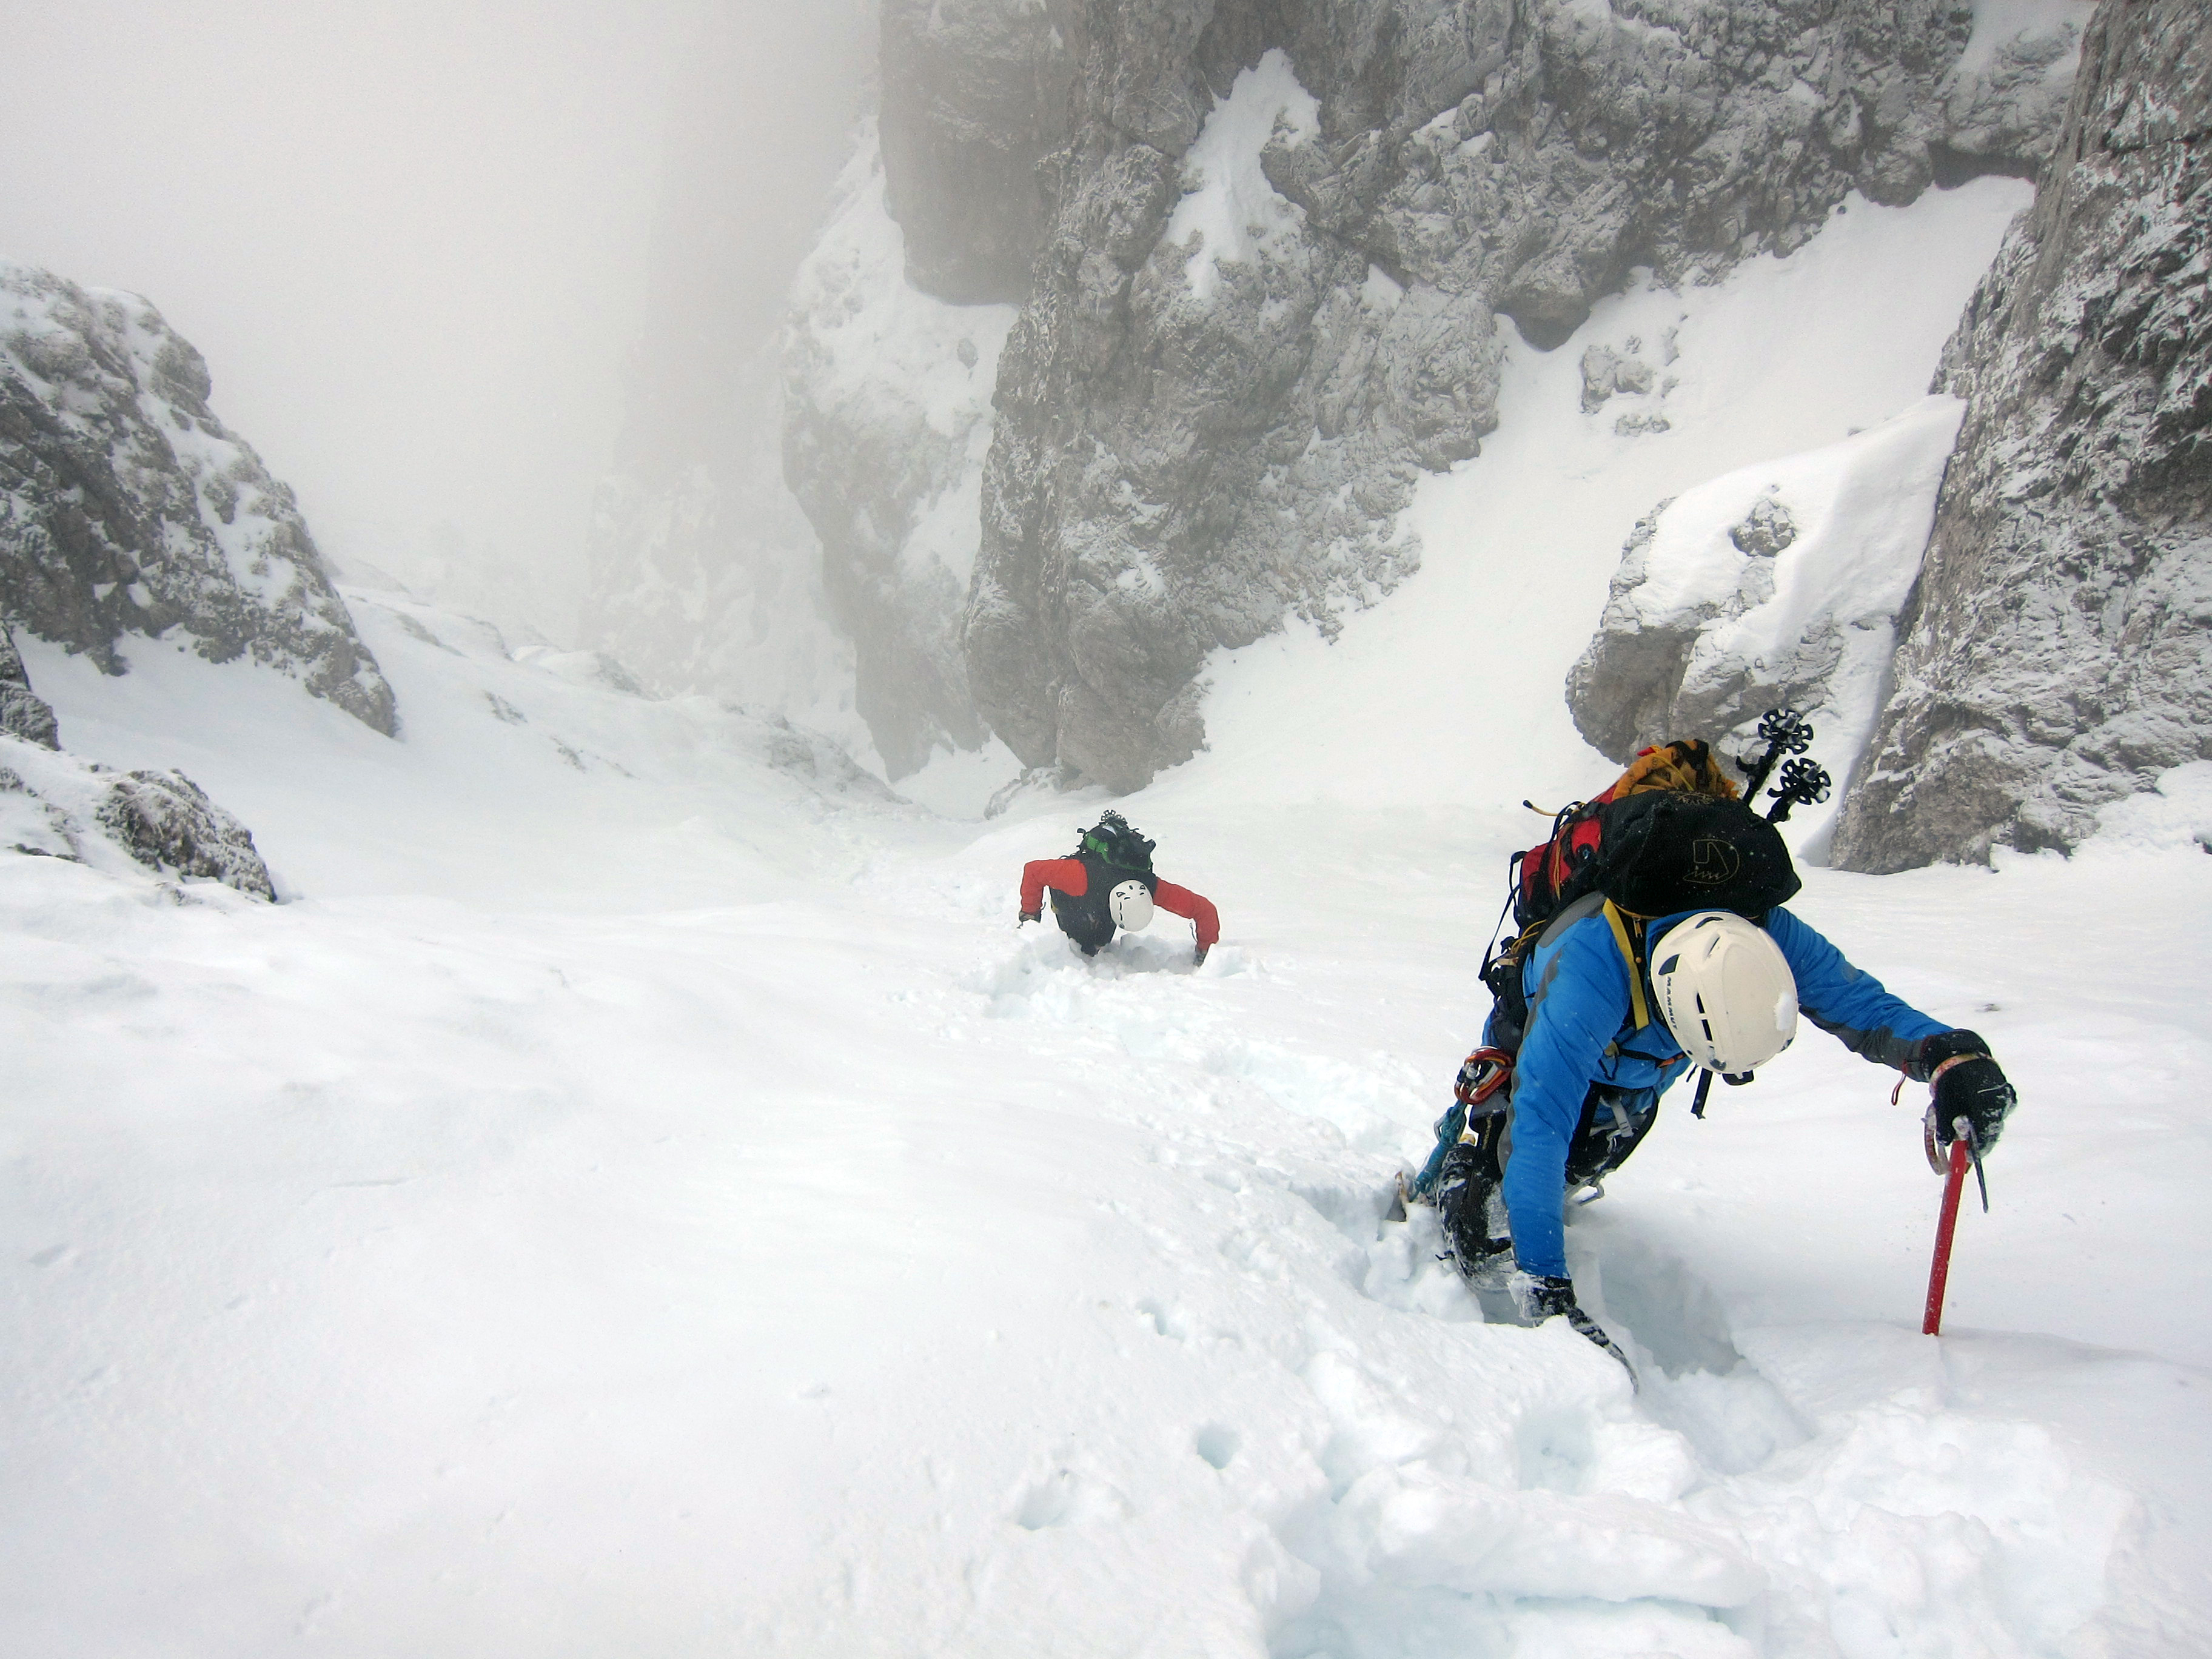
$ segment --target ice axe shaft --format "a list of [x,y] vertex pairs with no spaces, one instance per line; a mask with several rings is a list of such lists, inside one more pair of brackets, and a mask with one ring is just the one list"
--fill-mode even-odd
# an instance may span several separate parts
[[1941,1208],[1923,1316],[1923,1334],[1939,1336],[1954,1232],[1966,1176],[1973,1158],[1968,1138],[1963,1134],[1950,1144],[1948,1167]]

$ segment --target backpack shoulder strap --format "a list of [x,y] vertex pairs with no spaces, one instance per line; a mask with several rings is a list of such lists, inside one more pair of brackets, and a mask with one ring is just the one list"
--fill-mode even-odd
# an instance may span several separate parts
[[1643,989],[1643,973],[1638,954],[1632,941],[1629,927],[1624,915],[1612,901],[1607,899],[1603,905],[1603,912],[1627,968],[1634,1028],[1638,1030],[1651,1024],[1650,1008]]

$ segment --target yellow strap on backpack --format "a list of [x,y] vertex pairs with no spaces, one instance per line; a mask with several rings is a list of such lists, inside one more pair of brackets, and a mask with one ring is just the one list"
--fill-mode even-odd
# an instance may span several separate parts
[[1603,911],[1626,964],[1635,1027],[1639,1030],[1651,1023],[1648,1003],[1643,990],[1643,974],[1632,943],[1624,914],[1608,899],[1604,902]]

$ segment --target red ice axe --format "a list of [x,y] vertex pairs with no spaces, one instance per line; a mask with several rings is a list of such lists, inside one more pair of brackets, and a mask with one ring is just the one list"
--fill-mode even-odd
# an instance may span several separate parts
[[[1939,1335],[1954,1231],[1966,1175],[1971,1166],[1980,1181],[1983,1206],[1987,1210],[1987,1194],[1970,1123],[1962,1116],[1953,1123],[1954,1137],[1949,1149],[1946,1182],[1940,1212],[1923,1316],[1923,1334]],[[1932,1107],[1927,1126],[1927,1147],[1931,1165],[1941,1170],[1945,1167],[1937,1162]]]

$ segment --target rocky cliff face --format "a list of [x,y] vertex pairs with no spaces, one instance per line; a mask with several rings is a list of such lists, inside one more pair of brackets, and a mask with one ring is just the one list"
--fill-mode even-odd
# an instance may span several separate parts
[[332,586],[291,493],[210,410],[210,376],[202,357],[145,301],[130,294],[82,289],[44,271],[0,260],[0,605],[21,627],[89,655],[110,672],[123,672],[116,645],[125,635],[190,635],[201,655],[219,663],[245,656],[285,672],[380,732],[395,730],[394,697]]
[[1833,856],[1845,866],[1879,872],[1985,853],[1993,844],[2069,848],[2094,828],[2099,806],[2149,785],[2161,769],[2212,756],[2212,6],[2204,0],[2105,0],[2088,31],[2063,136],[2032,212],[2016,227],[1948,348],[1937,384],[1969,404],[1871,753],[1839,819]]
[[919,769],[939,747],[976,748],[990,736],[971,692],[961,631],[978,544],[982,463],[995,429],[992,400],[1001,345],[1025,295],[1048,206],[1036,167],[1066,139],[1079,13],[1073,0],[882,0],[880,118],[840,181],[829,224],[795,283],[785,349],[784,475],[821,545],[821,580],[831,616],[853,645],[855,704],[894,780]]
[[799,274],[785,350],[784,476],[822,544],[822,580],[832,615],[854,643],[856,704],[894,781],[920,768],[938,746],[978,747],[988,736],[971,696],[957,631],[976,550],[983,460],[993,438],[992,392],[1001,347],[1015,315],[1011,305],[951,305],[917,288],[906,270],[906,239],[887,212],[884,171],[871,134],[842,178],[830,227]]
[[2063,18],[2022,32],[1958,4],[1672,3],[1672,0],[1340,0],[1291,9],[1249,0],[1090,0],[1062,33],[1079,58],[1067,144],[1043,166],[1051,196],[1030,295],[1000,366],[997,428],[983,480],[981,550],[964,617],[967,671],[980,711],[1026,763],[1068,763],[1109,786],[1132,788],[1203,740],[1193,682],[1208,651],[1249,642],[1294,612],[1326,629],[1402,580],[1419,557],[1394,525],[1419,474],[1472,455],[1496,421],[1500,316],[1540,344],[1560,341],[1632,265],[1685,279],[1804,240],[1849,190],[1898,203],[1942,176],[2030,169],[2052,141],[2075,41]]
[[889,213],[904,228],[906,276],[921,290],[956,304],[1019,302],[1030,292],[1031,259],[1043,234],[1046,202],[1036,175],[1038,163],[1065,143],[1075,62],[1070,42],[1081,26],[1073,0],[884,0],[880,13],[880,50],[884,72],[879,122]]
[[58,721],[52,708],[34,692],[14,638],[4,628],[0,628],[0,732],[48,750],[58,750]]

